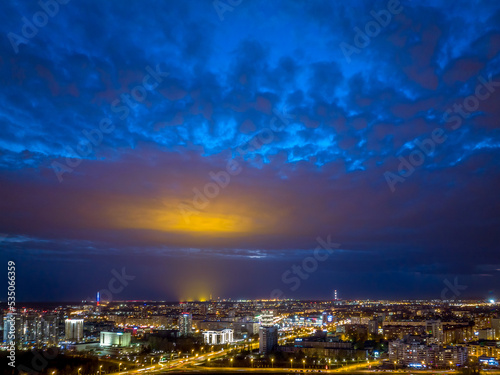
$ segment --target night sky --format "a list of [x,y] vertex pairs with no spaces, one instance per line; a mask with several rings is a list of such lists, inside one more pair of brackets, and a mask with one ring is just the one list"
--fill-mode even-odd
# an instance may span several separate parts
[[[0,234],[0,277],[6,281],[8,259],[16,262],[18,301],[79,301],[109,287],[116,272],[131,275],[110,299],[134,299],[176,300],[217,298],[268,298],[277,294],[286,298],[332,298],[336,288],[340,298],[488,298],[500,295],[500,4],[496,1],[252,1],[248,0],[186,1],[132,1],[44,0],[39,2],[3,1],[0,14]],[[292,273],[300,266],[300,277]]]

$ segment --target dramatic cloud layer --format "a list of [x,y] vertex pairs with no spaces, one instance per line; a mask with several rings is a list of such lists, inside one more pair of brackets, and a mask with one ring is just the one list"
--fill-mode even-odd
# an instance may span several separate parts
[[[43,0],[39,2],[5,4],[1,13],[0,102],[0,207],[1,259],[18,261],[19,300],[79,300],[105,288],[114,268],[136,277],[117,298],[182,299],[207,298],[209,294],[231,297],[268,297],[278,288],[288,297],[330,297],[334,288],[344,297],[440,297],[447,280],[467,286],[461,296],[486,297],[500,292],[492,286],[499,284],[500,164],[500,6],[491,1],[385,1],[323,2],[257,1],[125,2]],[[338,243],[340,247],[311,264],[319,239]],[[298,286],[286,272],[296,265],[307,268]]]

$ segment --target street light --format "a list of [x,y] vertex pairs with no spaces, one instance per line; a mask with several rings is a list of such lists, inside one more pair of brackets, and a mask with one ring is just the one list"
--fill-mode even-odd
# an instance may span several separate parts
[[119,363],[119,372],[121,372],[121,367],[122,363]]
[[251,365],[253,369],[253,363],[254,359],[252,357],[251,360]]
[[394,362],[394,370],[396,370],[396,366],[397,362],[395,360]]
[[233,362],[233,358],[230,359],[231,365],[233,367],[234,367]]
[[303,367],[305,370],[305,360],[301,361],[303,362]]
[[80,374],[81,368],[78,368],[78,375]]
[[99,375],[102,375],[102,367],[104,366],[100,365],[99,370]]
[[293,359],[290,359],[291,367],[292,369],[293,367]]
[[272,366],[273,369],[274,367],[273,362],[274,364],[274,358],[271,358]]

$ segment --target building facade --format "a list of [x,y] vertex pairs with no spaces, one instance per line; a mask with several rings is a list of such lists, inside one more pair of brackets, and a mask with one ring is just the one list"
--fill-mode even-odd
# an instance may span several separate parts
[[207,331],[203,332],[204,342],[205,344],[214,345],[218,345],[230,343],[234,341],[233,337],[234,331],[231,329],[223,329],[221,330],[215,330]]
[[65,322],[65,339],[66,341],[75,342],[79,342],[83,340],[83,326],[84,322],[83,319],[66,319]]
[[274,314],[273,310],[263,310],[261,314],[260,321],[261,326],[265,327],[269,327],[273,326],[274,322]]
[[429,367],[434,367],[447,368],[466,365],[468,357],[468,351],[466,347],[458,346],[443,346],[435,344],[428,344],[425,339],[418,336],[408,336],[401,340],[394,340],[389,343],[389,360],[396,365],[413,367],[423,365]]
[[191,335],[192,333],[192,314],[190,313],[185,312],[180,315],[178,324],[179,326],[179,335],[182,337],[186,337]]
[[268,353],[276,349],[278,345],[278,331],[277,327],[273,326],[274,327],[269,327],[261,326],[259,330],[259,353],[263,354]]
[[131,341],[131,332],[100,332],[100,347],[130,347]]

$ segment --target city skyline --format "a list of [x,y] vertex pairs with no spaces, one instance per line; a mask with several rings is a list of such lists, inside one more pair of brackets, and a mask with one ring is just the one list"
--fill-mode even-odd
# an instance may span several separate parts
[[10,351],[10,356],[0,355],[0,363],[7,361],[20,372],[69,375],[77,370],[84,375],[107,373],[125,374],[180,372],[194,371],[203,373],[215,370],[222,373],[231,373],[235,371],[275,373],[275,367],[286,371],[300,365],[303,370],[352,373],[357,374],[380,371],[392,373],[402,369],[414,371],[463,374],[467,367],[498,374],[500,355],[500,328],[499,303],[495,301],[285,301],[232,300],[222,301],[173,303],[113,302],[86,302],[56,306],[42,305],[18,308],[16,312],[4,314],[0,351]]
[[[119,2],[44,0],[27,4],[12,2],[3,4],[0,14],[0,124],[0,264],[15,262],[17,302],[95,300],[98,290],[102,301],[116,300],[186,301],[222,298],[332,300],[336,289],[340,299],[496,300],[500,298],[500,129],[500,4],[488,1],[361,1],[270,2],[229,0],[178,2]],[[7,267],[1,266],[0,277],[7,277]]]

